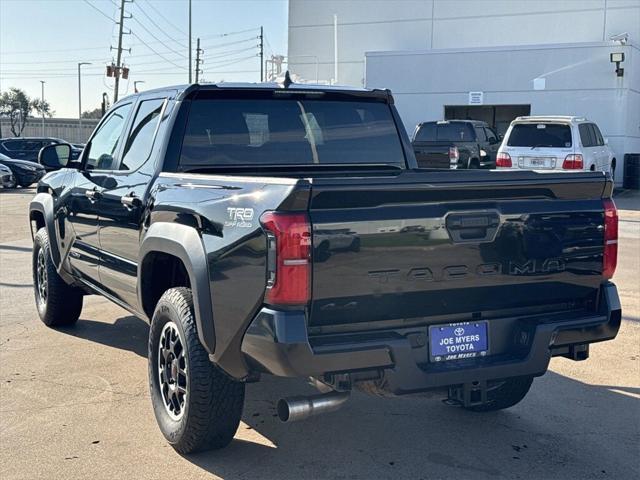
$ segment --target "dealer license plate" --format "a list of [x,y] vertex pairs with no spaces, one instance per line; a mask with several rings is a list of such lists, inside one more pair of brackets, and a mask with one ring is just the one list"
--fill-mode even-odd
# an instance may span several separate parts
[[525,162],[525,166],[531,168],[550,168],[552,167],[551,163],[551,159],[547,158],[533,157],[528,157]]
[[487,355],[488,349],[488,328],[486,320],[479,322],[464,322],[433,326],[429,327],[430,349],[430,354],[431,360],[436,362],[461,359]]

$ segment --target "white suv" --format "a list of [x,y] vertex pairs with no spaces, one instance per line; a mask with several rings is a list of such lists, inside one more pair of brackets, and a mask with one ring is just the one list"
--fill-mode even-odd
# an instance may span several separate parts
[[516,118],[511,124],[497,153],[496,168],[501,169],[595,171],[609,172],[613,178],[616,162],[613,152],[609,147],[607,140],[603,138],[597,124],[582,117],[560,116],[530,116]]

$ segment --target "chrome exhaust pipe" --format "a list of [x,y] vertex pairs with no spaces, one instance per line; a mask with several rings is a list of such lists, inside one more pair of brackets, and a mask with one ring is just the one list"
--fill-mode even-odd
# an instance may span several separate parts
[[338,410],[350,397],[350,392],[343,392],[331,391],[333,392],[308,396],[299,396],[280,399],[277,405],[277,412],[281,421],[287,422],[303,420],[313,416]]

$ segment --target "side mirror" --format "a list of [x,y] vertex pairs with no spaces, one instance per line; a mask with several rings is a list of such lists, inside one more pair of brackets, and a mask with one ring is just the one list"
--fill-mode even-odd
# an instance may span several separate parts
[[604,138],[604,144],[607,145],[609,144],[609,142],[608,138]]
[[68,144],[55,144],[51,145],[47,145],[40,150],[38,156],[38,163],[50,169],[58,169],[66,167],[70,161],[71,155],[71,146]]
[[499,141],[502,141],[504,138],[504,134],[499,134],[498,137]]

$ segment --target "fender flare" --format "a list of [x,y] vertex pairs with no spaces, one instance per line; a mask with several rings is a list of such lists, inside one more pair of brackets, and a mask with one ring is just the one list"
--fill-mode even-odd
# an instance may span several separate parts
[[29,217],[31,234],[33,239],[35,238],[35,234],[31,220],[31,214],[35,211],[41,213],[44,219],[46,229],[49,239],[49,244],[51,256],[56,269],[59,271],[61,267],[61,257],[58,245],[55,227],[55,220],[53,199],[51,195],[40,191],[32,200],[29,205]]
[[151,253],[156,252],[172,255],[180,259],[184,265],[189,277],[194,303],[195,317],[199,339],[201,343],[208,353],[213,354],[215,347],[215,336],[207,257],[201,237],[195,228],[180,224],[160,222],[151,225],[145,235],[140,246],[137,281],[138,303],[143,308],[142,289],[142,268],[146,256]]

